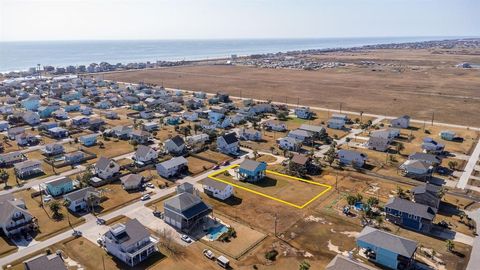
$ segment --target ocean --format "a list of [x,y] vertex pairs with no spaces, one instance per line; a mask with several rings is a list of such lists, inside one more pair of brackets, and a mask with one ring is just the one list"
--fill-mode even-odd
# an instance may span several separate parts
[[449,39],[454,37],[379,37],[377,38],[329,38],[307,39],[240,39],[218,40],[126,40],[104,41],[70,41],[0,42],[0,72],[26,70],[39,64],[43,66],[48,65],[55,66],[78,65],[82,64],[87,65],[94,62],[108,62],[112,64],[120,63],[141,62],[163,60],[167,61],[190,60],[196,60],[213,58],[230,57],[233,53],[241,56],[254,54],[283,52],[297,50],[337,48],[346,48],[367,45]]

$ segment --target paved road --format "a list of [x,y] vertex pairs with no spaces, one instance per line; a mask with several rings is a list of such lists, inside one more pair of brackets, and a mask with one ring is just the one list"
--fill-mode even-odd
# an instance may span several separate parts
[[[0,267],[27,255],[46,248],[51,245],[68,238],[72,235],[72,230],[69,230],[40,242],[35,242],[13,254],[0,258]],[[155,194],[151,196],[151,200],[147,201],[142,201],[140,200],[112,212],[99,216],[106,220],[128,213],[132,213],[139,211],[145,210],[145,204],[152,200],[158,199],[175,191],[175,187],[171,187],[167,189],[156,189],[157,191]],[[100,226],[96,224],[96,220],[92,215],[88,214],[84,216],[87,221],[74,229],[81,231],[86,231],[87,235],[87,239],[96,241],[98,233],[104,232],[107,226]],[[199,181],[206,178],[213,171],[208,171],[204,173],[193,177],[188,176],[180,180],[175,181],[180,184],[187,182],[194,185]],[[231,164],[239,164],[244,160],[244,156],[231,162]],[[96,230],[92,230],[92,228],[99,228]],[[246,152],[250,154],[251,150]],[[149,213],[152,210],[148,209]],[[246,148],[241,150],[247,150]]]
[[[466,270],[475,270],[479,269],[480,261],[480,237],[476,236],[474,240],[471,253],[470,255],[470,259],[467,267]],[[476,209],[476,210],[468,212],[467,213],[468,216],[473,219],[476,223],[477,228],[476,232],[480,232],[480,209]]]
[[480,141],[479,141],[476,146],[466,166],[465,167],[464,171],[461,176],[458,182],[457,187],[463,189],[467,188],[468,181],[474,169],[475,168],[480,155]]

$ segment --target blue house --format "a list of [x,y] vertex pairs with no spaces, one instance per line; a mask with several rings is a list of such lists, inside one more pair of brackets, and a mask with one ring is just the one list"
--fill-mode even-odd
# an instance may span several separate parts
[[295,108],[294,112],[297,117],[301,119],[311,119],[313,117],[313,113],[310,109],[309,107],[298,107],[300,108]]
[[254,182],[258,181],[264,178],[266,174],[267,163],[263,162],[259,162],[254,160],[246,159],[240,164],[240,166],[237,171],[237,178],[238,178],[245,181]]
[[73,118],[72,119],[72,125],[77,126],[81,126],[89,124],[90,118],[85,116],[77,116]]
[[181,120],[179,116],[169,116],[165,118],[164,121],[166,123],[169,125],[176,125],[180,124],[180,120]]
[[58,123],[56,122],[44,122],[46,123],[42,123],[39,127],[39,129],[43,130],[47,130],[53,128],[58,127]]
[[392,269],[409,269],[413,262],[418,243],[415,241],[401,237],[367,226],[360,233],[356,238],[357,246],[363,250],[368,259],[376,263]]
[[64,107],[64,110],[67,112],[75,112],[80,110],[80,105],[78,104],[74,104],[72,105],[68,105]]
[[427,205],[416,203],[409,200],[399,198],[395,197],[390,199],[385,206],[386,218],[389,221],[395,224],[414,230],[426,232],[430,231],[434,219],[437,211],[438,210]]
[[133,110],[140,111],[146,110],[145,109],[144,105],[138,103],[136,104],[131,105],[131,109]]
[[80,92],[75,91],[71,91],[73,92],[70,92],[62,94],[62,100],[67,102],[68,101],[79,100],[81,97],[82,96]]
[[22,107],[23,107],[27,110],[36,111],[39,107],[39,98],[35,96],[31,96],[33,97],[29,97],[26,99],[22,100]]
[[54,127],[49,129],[48,128],[48,133],[54,138],[59,139],[68,137],[68,130],[65,129],[61,127]]
[[112,107],[112,104],[108,101],[104,100],[96,104],[96,107],[100,109],[108,109]]
[[38,111],[40,118],[46,118],[51,117],[52,113],[60,107],[58,106],[40,106],[38,109]]
[[54,197],[66,194],[74,189],[73,182],[70,178],[66,177],[62,177],[62,178],[50,181],[46,183],[45,183],[48,193]]
[[83,145],[89,147],[87,146],[92,146],[96,144],[97,140],[97,135],[95,134],[91,134],[89,135],[85,135],[80,137],[79,140],[81,143]]

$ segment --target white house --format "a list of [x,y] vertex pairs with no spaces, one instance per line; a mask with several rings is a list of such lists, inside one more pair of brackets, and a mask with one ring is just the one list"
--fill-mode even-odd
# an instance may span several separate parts
[[303,119],[309,119],[313,117],[313,113],[310,109],[309,107],[298,107],[300,108],[295,108],[294,112],[297,117]]
[[34,126],[32,125],[36,125],[40,123],[40,117],[38,113],[30,111],[26,111],[22,116],[23,120],[28,124]]
[[309,131],[299,129],[295,129],[295,130],[290,131],[287,136],[291,138],[293,138],[300,141],[304,143],[310,141],[312,138],[312,133],[308,132]]
[[283,137],[276,140],[279,147],[280,148],[285,150],[294,151],[298,151],[301,149],[302,145],[302,141],[296,139],[291,137]]
[[221,152],[225,153],[226,154],[230,154],[237,155],[239,151],[239,142],[237,137],[235,133],[231,132],[233,133],[226,134],[222,136],[217,137],[217,149]]
[[270,130],[282,132],[287,130],[287,126],[286,123],[278,121],[273,120],[269,120],[264,123],[264,125],[265,127]]
[[437,142],[431,138],[427,137],[423,139],[423,142],[421,146],[423,150],[429,153],[433,153],[438,154],[443,152],[445,148],[445,145]]
[[238,132],[239,138],[242,140],[259,141],[262,139],[262,135],[260,131],[254,129],[250,129],[240,128]]
[[33,229],[33,216],[29,213],[23,200],[15,199],[11,193],[3,195],[0,196],[0,228],[4,235],[8,237],[30,231]]
[[367,159],[367,155],[363,153],[351,150],[339,150],[337,153],[340,163],[347,165],[353,165],[359,167],[363,167],[365,164]]
[[43,153],[47,155],[56,155],[64,153],[64,148],[62,144],[56,143],[52,143],[54,144],[49,144],[45,146],[42,150]]
[[101,196],[99,192],[93,187],[90,186],[88,187],[71,192],[63,196],[64,200],[69,202],[68,209],[73,212],[80,212],[85,211],[97,205],[100,201]]
[[95,171],[95,172],[99,177],[103,179],[107,179],[111,177],[120,171],[120,166],[112,159],[104,157],[100,157],[94,167]]
[[182,118],[183,116],[184,120],[189,121],[197,121],[198,119],[198,113],[196,112],[184,112],[182,115]]
[[20,162],[26,159],[25,155],[21,152],[23,151],[14,151],[16,152],[11,152],[3,154],[0,154],[0,164],[5,165],[10,165],[15,163]]
[[230,185],[222,182],[216,181],[210,178],[205,178],[203,182],[202,186],[205,193],[210,196],[217,198],[221,200],[225,200],[232,196],[233,194],[233,186]]
[[134,154],[133,159],[138,163],[147,163],[156,160],[158,157],[158,152],[156,151],[152,148],[148,146],[143,145],[139,145],[137,148],[137,149]]
[[406,115],[405,115],[395,119],[392,119],[390,123],[392,127],[399,128],[408,128],[410,124],[410,116]]
[[177,155],[182,154],[185,150],[185,143],[183,139],[183,138],[178,135],[176,135],[176,136],[172,138],[165,141],[164,143],[164,147],[167,152],[173,154]]
[[190,146],[194,145],[203,144],[209,140],[209,135],[208,135],[204,133],[200,133],[200,134],[193,135],[191,136],[187,136],[186,139],[187,144],[192,145]]
[[327,123],[327,127],[329,128],[336,129],[344,129],[346,124],[345,120],[337,118],[330,118]]
[[122,177],[120,179],[122,186],[125,190],[136,190],[142,187],[143,178],[144,177],[138,174],[130,174]]
[[0,121],[0,131],[7,131],[9,129],[9,125],[8,121]]
[[132,219],[124,223],[115,224],[104,234],[103,238],[105,242],[105,247],[108,253],[111,254],[129,266],[132,267],[140,263],[148,258],[158,250],[157,247],[158,239],[151,235],[149,231],[136,219]]
[[14,164],[14,170],[16,174],[19,178],[23,178],[26,177],[43,172],[41,164],[42,164],[41,161],[37,160],[28,160]]
[[165,178],[169,178],[176,175],[180,173],[187,167],[188,163],[188,161],[182,156],[178,157],[175,157],[167,161],[165,161],[156,165],[156,169],[159,175]]

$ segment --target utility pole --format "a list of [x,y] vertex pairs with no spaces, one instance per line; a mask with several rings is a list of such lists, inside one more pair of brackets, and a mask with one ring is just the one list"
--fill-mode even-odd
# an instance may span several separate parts
[[434,112],[432,112],[431,126],[432,125],[433,127],[434,119]]
[[339,110],[341,114],[342,112],[342,103],[341,101],[339,105],[340,109],[341,110]]
[[274,236],[278,235],[277,234],[277,213],[275,213],[274,228]]

